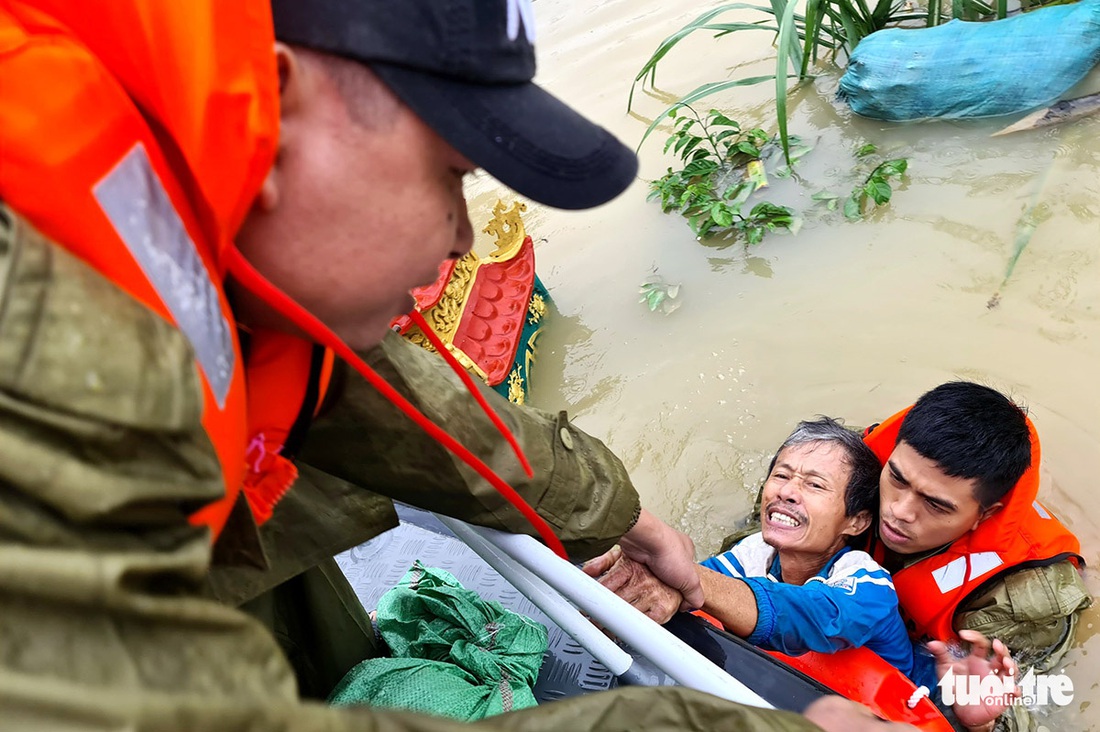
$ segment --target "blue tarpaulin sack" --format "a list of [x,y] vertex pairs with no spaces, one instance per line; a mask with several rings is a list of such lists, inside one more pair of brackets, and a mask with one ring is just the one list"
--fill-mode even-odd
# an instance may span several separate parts
[[884,120],[901,121],[931,118],[975,118],[1019,113],[1050,104],[1083,78],[1100,59],[1100,0],[1082,0],[1076,4],[1044,8],[1003,20],[988,22],[967,22],[955,20],[940,26],[921,29],[884,29],[865,37],[854,50],[840,84],[840,94],[858,115]]

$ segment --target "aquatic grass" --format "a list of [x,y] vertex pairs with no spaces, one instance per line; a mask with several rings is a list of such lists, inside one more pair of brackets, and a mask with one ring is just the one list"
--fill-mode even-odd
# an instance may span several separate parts
[[[773,79],[776,87],[776,113],[784,154],[789,155],[786,96],[792,87],[788,82],[794,77],[796,86],[811,77],[811,68],[823,62],[838,63],[853,51],[864,37],[888,27],[905,26],[909,27],[934,26],[952,19],[983,20],[1006,17],[1012,12],[1061,3],[1066,0],[1021,0],[1015,0],[1012,11],[1007,0],[994,0],[992,4],[978,0],[949,0],[950,12],[944,13],[946,0],[929,0],[923,10],[908,0],[857,0],[806,0],[804,12],[799,13],[794,0],[770,0],[768,5],[739,2],[722,4],[700,15],[663,40],[637,73],[631,86],[627,109],[631,111],[637,86],[655,85],[657,67],[672,49],[696,32],[711,32],[718,38],[748,31],[767,31],[775,35],[776,71],[775,75],[711,82],[700,86],[688,93],[681,102],[693,103],[705,97],[731,88],[756,84]],[[763,16],[758,20],[724,21],[723,16],[738,11],[749,11]],[[640,145],[677,105],[672,105],[663,111],[644,132]]]
[[[689,92],[678,104],[670,106],[654,119],[643,135],[641,143],[680,104],[691,104],[705,97],[735,87],[752,85],[774,80],[780,137],[784,154],[788,156],[786,95],[791,77],[798,83],[809,78],[809,69],[826,55],[833,60],[838,53],[847,53],[864,37],[889,23],[922,18],[920,14],[900,13],[895,5],[898,0],[878,0],[873,9],[862,0],[808,0],[804,14],[798,12],[796,3],[791,0],[769,0],[769,5],[742,3],[726,3],[702,14],[663,40],[635,76],[628,98],[628,111],[632,110],[636,86],[655,85],[657,66],[679,42],[698,31],[708,31],[720,38],[737,32],[765,30],[774,34],[777,58],[775,75],[706,83]],[[727,13],[747,10],[767,16],[757,21],[722,22],[719,18]]]
[[663,110],[650,124],[642,135],[638,148],[642,145],[652,132],[665,120],[675,116],[676,110],[682,107],[689,107],[700,99],[730,88],[754,85],[774,80],[774,75],[766,75],[726,81],[709,83],[700,86],[690,92],[679,101]]

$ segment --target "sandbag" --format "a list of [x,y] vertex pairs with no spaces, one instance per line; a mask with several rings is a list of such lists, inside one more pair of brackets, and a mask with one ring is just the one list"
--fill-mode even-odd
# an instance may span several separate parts
[[989,22],[966,22],[955,19],[941,26],[919,29],[883,29],[864,38],[854,50],[840,84],[840,94],[857,114],[875,119],[901,121],[935,118],[976,118],[1019,113],[1050,104],[1081,80],[1100,59],[1100,0],[1082,0],[1076,4],[1042,8],[1007,19]]
[[377,631],[393,652],[393,658],[368,659],[351,670],[330,694],[330,703],[341,705],[362,704],[415,711],[472,722],[499,713],[536,705],[532,689],[548,645],[547,631],[542,625],[467,590],[447,571],[423,566],[418,560],[398,585],[380,598],[376,614]]

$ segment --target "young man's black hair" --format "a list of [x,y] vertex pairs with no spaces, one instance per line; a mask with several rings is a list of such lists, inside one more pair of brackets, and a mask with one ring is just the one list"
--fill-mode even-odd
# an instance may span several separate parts
[[940,385],[922,396],[905,417],[898,433],[898,443],[904,442],[925,458],[934,462],[949,476],[976,480],[975,498],[984,510],[998,501],[1018,482],[1031,463],[1031,440],[1024,410],[998,391],[976,383],[959,381]]

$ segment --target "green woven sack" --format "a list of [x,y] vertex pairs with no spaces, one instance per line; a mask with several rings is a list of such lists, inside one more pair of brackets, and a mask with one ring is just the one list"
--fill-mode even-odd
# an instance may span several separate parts
[[334,704],[362,704],[415,711],[471,722],[504,712],[536,705],[532,690],[547,647],[547,632],[543,626],[463,588],[451,574],[441,569],[424,567],[418,560],[397,586],[379,600],[376,617],[379,633],[394,653],[392,658],[368,659],[351,670],[337,686],[329,700]]

